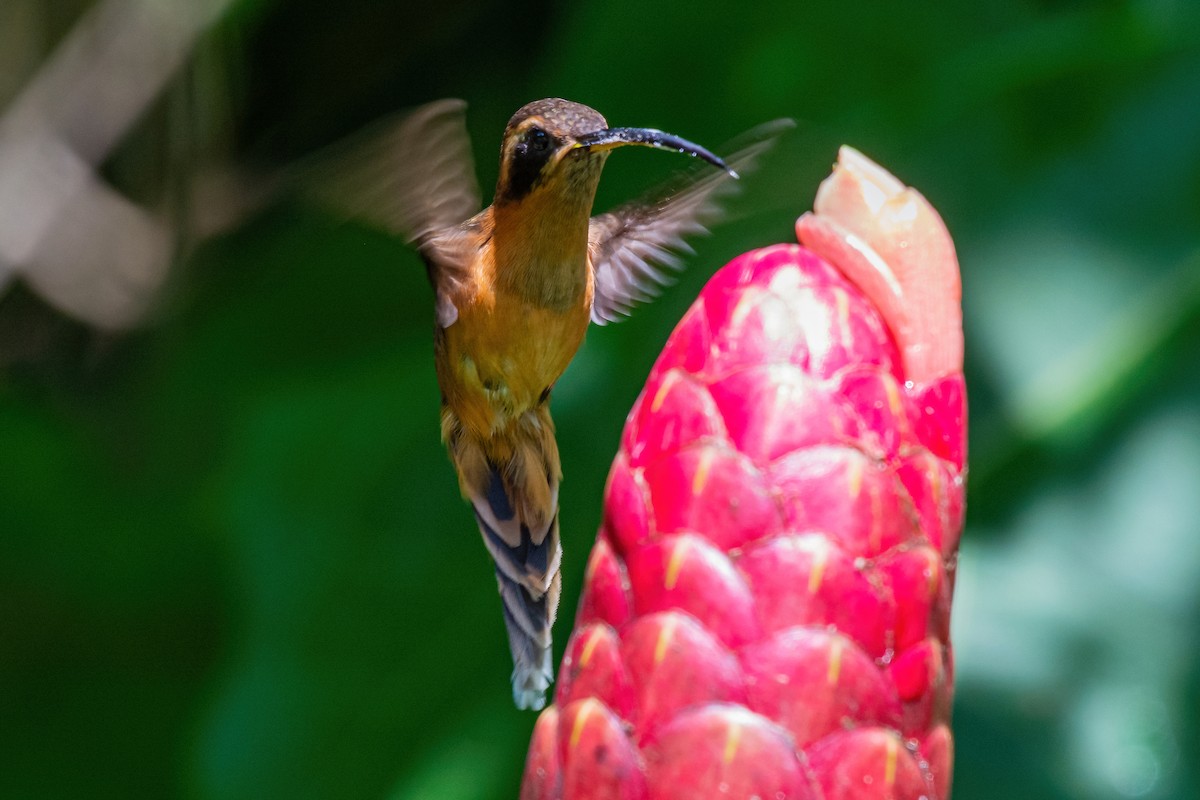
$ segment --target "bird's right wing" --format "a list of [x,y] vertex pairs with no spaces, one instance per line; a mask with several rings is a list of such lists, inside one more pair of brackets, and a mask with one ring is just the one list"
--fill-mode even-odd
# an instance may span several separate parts
[[440,266],[454,262],[459,253],[442,251],[457,246],[451,229],[476,214],[481,208],[481,194],[475,175],[470,143],[465,123],[465,100],[445,99],[426,104],[410,112],[387,117],[310,158],[298,168],[297,181],[302,193],[329,208],[333,213],[395,235],[416,246],[427,261]]
[[[736,191],[735,179],[728,173],[705,166],[696,167],[644,197],[592,218],[589,230],[589,246],[594,275],[595,291],[591,315],[592,321],[601,325],[618,320],[629,314],[635,304],[648,301],[658,294],[658,288],[670,282],[669,270],[680,269],[681,263],[675,252],[691,250],[684,237],[707,234],[707,226],[721,217],[720,199]],[[780,134],[795,125],[790,119],[780,119],[757,127],[735,141],[732,154],[725,159],[730,168],[743,174],[752,170],[758,157],[771,146]]]

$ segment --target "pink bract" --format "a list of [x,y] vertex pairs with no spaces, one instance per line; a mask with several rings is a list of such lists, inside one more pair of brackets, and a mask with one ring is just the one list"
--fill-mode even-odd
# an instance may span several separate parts
[[738,257],[715,275],[669,339],[629,417],[606,491],[604,521],[588,564],[583,597],[558,678],[554,705],[541,714],[530,747],[521,797],[566,800],[600,798],[945,799],[951,783],[952,743],[949,721],[954,673],[949,628],[955,557],[963,521],[966,419],[958,269],[951,240],[936,212],[920,195],[853,150],[843,148],[836,168],[796,227],[802,243],[769,246]]

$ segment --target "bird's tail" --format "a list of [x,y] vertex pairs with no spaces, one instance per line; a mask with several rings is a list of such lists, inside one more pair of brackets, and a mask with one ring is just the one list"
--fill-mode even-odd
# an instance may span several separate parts
[[553,675],[551,659],[551,632],[559,603],[561,552],[558,521],[558,493],[561,471],[553,423],[544,405],[521,416],[505,430],[482,440],[463,427],[450,409],[443,410],[443,435],[458,473],[463,496],[472,503],[482,537],[494,561],[514,667],[512,678],[515,705],[520,708],[541,709]]

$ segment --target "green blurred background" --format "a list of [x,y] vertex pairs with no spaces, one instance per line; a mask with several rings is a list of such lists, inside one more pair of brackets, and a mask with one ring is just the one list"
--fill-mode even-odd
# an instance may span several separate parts
[[[667,334],[713,270],[743,250],[788,239],[843,142],[854,144],[931,198],[956,238],[963,270],[972,422],[970,494],[954,617],[957,667],[955,795],[960,798],[1192,798],[1200,781],[1200,9],[1191,1],[934,3],[672,0],[553,3],[234,0],[196,42],[182,65],[98,164],[106,181],[180,232],[170,272],[146,319],[132,331],[99,331],[55,310],[30,281],[14,281],[0,299],[0,798],[513,798],[534,716],[511,708],[508,656],[490,564],[440,445],[431,342],[432,300],[420,263],[401,244],[269,191],[276,170],[386,113],[448,95],[466,98],[485,197],[495,179],[499,134],[514,109],[539,96],[565,96],[599,108],[613,124],[661,127],[712,147],[763,120],[790,115],[799,125],[747,182],[732,219],[703,242],[677,286],[625,323],[594,331],[554,395],[563,461],[564,617],[557,640],[561,654],[623,418]],[[0,0],[0,119],[90,8],[85,0]],[[665,153],[623,151],[610,161],[598,205],[617,203],[681,165]]]

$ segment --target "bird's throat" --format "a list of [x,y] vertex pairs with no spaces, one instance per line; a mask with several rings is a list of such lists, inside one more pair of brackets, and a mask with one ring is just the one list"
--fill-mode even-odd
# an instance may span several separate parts
[[519,201],[494,206],[493,254],[496,272],[495,281],[498,289],[513,294],[538,307],[564,311],[582,303],[587,290],[588,267],[587,256],[589,219],[594,192],[554,191],[547,187],[531,193]]

